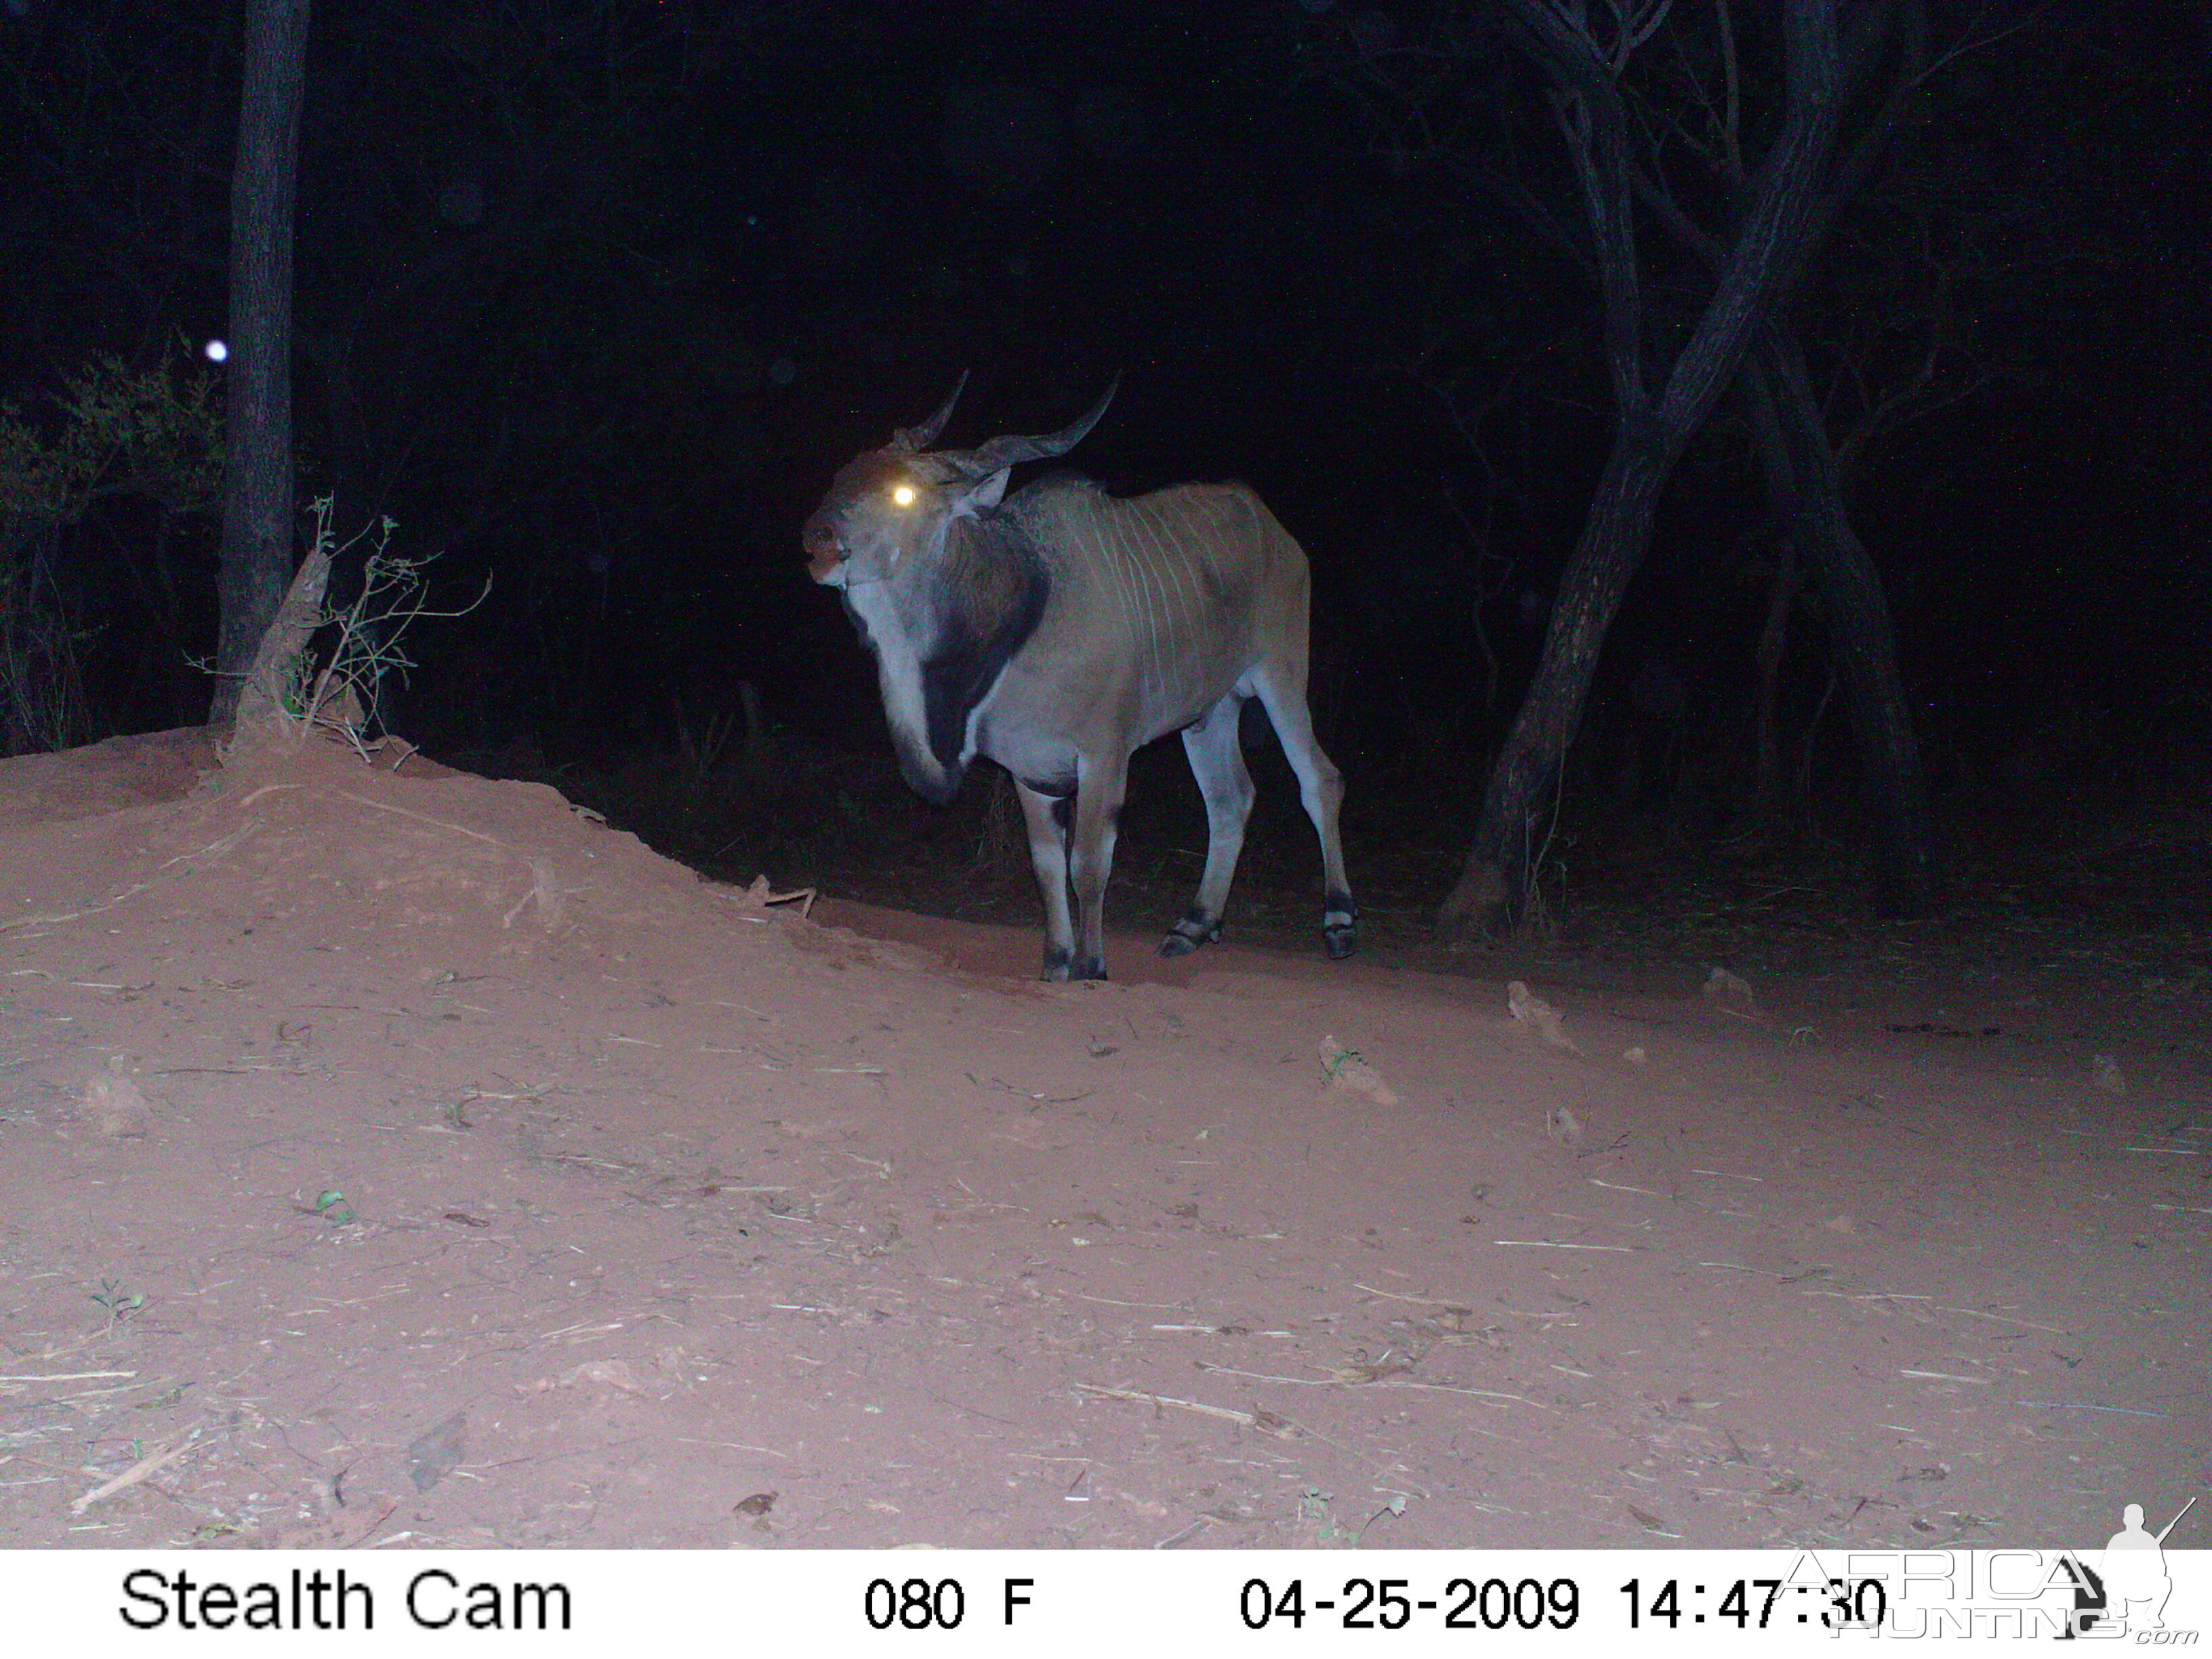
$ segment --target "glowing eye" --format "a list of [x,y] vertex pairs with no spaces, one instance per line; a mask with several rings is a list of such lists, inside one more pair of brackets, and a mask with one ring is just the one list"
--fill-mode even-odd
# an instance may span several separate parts
[[916,499],[916,492],[911,485],[899,484],[891,490],[891,498],[896,505],[902,507],[911,506]]

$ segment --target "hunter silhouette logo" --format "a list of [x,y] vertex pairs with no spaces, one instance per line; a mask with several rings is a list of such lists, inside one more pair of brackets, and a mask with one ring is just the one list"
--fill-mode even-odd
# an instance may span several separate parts
[[2131,1503],[2124,1509],[2122,1530],[2110,1537],[2094,1568],[2086,1559],[2088,1552],[2069,1552],[2060,1563],[2060,1573],[2074,1583],[2074,1607],[2065,1640],[2093,1632],[2106,1639],[2124,1634],[2164,1631],[2163,1611],[2172,1589],[2161,1546],[2197,1504],[2193,1496],[2156,1535],[2146,1530],[2142,1506]]
[[2154,1536],[2144,1528],[2142,1506],[2132,1503],[2124,1507],[2123,1529],[2112,1536],[2104,1549],[2101,1567],[2108,1613],[2121,1628],[2130,1631],[2158,1631],[2165,1628],[2161,1616],[2172,1587],[2161,1549],[2165,1540],[2194,1506],[2197,1499],[2192,1496],[2172,1521]]

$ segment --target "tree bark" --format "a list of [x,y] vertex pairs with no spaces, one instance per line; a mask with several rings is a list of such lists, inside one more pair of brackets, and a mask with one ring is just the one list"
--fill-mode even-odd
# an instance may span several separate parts
[[1761,333],[1756,363],[1745,377],[1754,408],[1753,426],[1767,456],[1765,471],[1773,507],[1814,576],[1863,785],[1871,798],[1876,828],[1875,903],[1885,915],[1925,915],[1938,903],[1940,881],[1916,735],[1896,657],[1894,634],[1878,571],[1850,521],[1839,468],[1797,339],[1785,326],[1771,323]]
[[[328,544],[319,542],[304,557],[270,622],[258,641],[249,667],[241,681],[232,737],[224,752],[226,758],[280,747],[289,735],[294,742],[313,725],[314,687],[306,684],[299,672],[310,642],[322,623],[331,564]],[[295,707],[288,707],[288,699],[297,699]]]
[[1835,144],[1843,96],[1833,0],[1784,0],[1788,116],[1771,150],[1753,177],[1712,295],[1653,407],[1644,396],[1634,227],[1627,205],[1634,166],[1613,64],[1572,15],[1537,0],[1505,0],[1523,45],[1559,88],[1601,270],[1608,358],[1620,410],[1612,450],[1563,580],[1534,682],[1493,769],[1476,835],[1460,879],[1439,911],[1439,924],[1451,929],[1479,916],[1488,924],[1517,921],[1534,893],[1539,853],[1566,752],[1577,729],[1601,642],[1649,547],[1657,496],[1690,438],[1748,356],[1776,293],[1803,263],[1806,244],[1822,223],[1821,189]]
[[1559,784],[1559,771],[1575,735],[1605,635],[1650,543],[1657,501],[1673,459],[1651,422],[1623,420],[1620,425],[1587,521],[1560,584],[1536,674],[1492,775],[1474,848],[1441,916],[1448,927],[1479,915],[1487,920],[1517,920],[1529,898],[1547,834],[1545,820]]
[[243,679],[285,593],[292,571],[294,500],[289,364],[299,121],[303,94],[309,0],[247,0],[239,139],[233,172],[229,346],[224,499],[219,570],[220,627],[211,721],[227,721],[235,714]]
[[1770,587],[1767,610],[1756,653],[1757,677],[1755,820],[1763,830],[1777,823],[1783,793],[1778,717],[1781,671],[1787,645],[1790,617],[1800,582],[1798,555],[1796,542],[1786,536],[1780,542],[1776,569]]

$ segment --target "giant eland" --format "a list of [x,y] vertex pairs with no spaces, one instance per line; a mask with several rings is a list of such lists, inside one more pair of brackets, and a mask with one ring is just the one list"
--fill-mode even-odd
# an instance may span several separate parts
[[1257,696],[1273,721],[1321,841],[1324,881],[1323,946],[1334,960],[1353,953],[1357,924],[1338,832],[1342,778],[1316,741],[1307,704],[1310,585],[1306,555],[1249,488],[1187,484],[1122,500],[1073,475],[1049,476],[1006,493],[1013,465],[1065,454],[1103,416],[1115,387],[1073,425],[1050,436],[997,436],[972,451],[931,450],[966,384],[965,374],[933,416],[842,468],[802,534],[812,579],[836,589],[877,664],[881,696],[902,776],[926,799],[949,801],[976,755],[1002,764],[1014,778],[1047,914],[1046,980],[1105,978],[1103,902],[1131,753],[1152,740],[1179,732],[1206,807],[1210,844],[1195,901],[1159,947],[1173,957],[1217,939],[1255,793],[1237,738],[1242,705]]

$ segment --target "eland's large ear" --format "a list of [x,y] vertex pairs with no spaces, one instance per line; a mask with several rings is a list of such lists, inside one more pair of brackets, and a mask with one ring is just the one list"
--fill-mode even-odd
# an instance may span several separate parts
[[973,516],[998,506],[1003,499],[1011,468],[1002,468],[989,474],[954,496],[951,504],[951,515],[955,517]]

